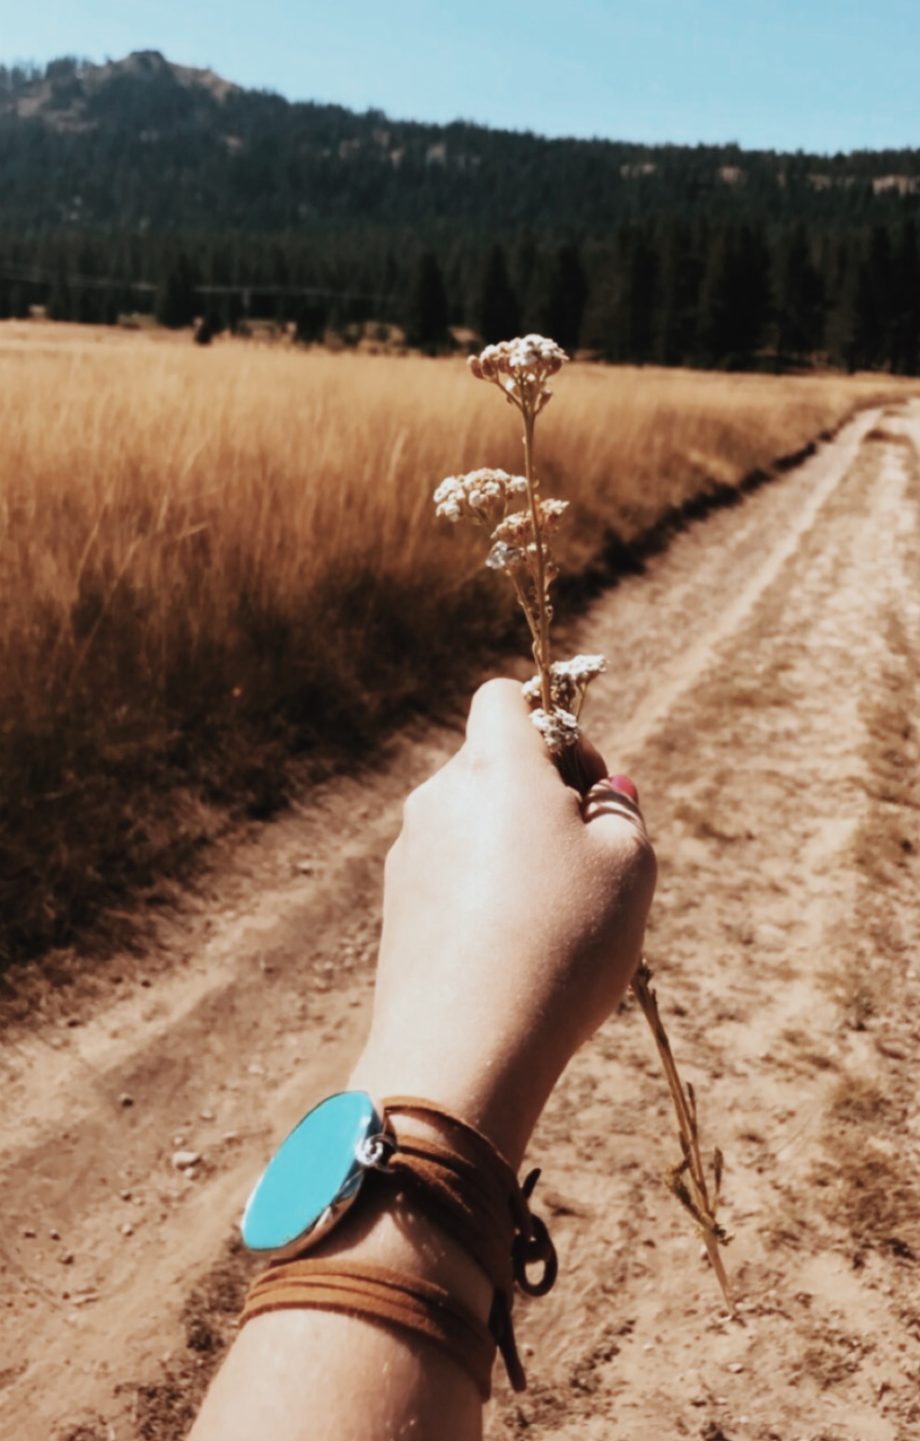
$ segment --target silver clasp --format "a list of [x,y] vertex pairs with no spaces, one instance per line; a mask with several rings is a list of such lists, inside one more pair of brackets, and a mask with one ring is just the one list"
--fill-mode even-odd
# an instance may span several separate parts
[[385,1170],[396,1148],[395,1138],[387,1132],[382,1132],[375,1135],[366,1137],[358,1143],[355,1154],[357,1160],[361,1166],[367,1169]]

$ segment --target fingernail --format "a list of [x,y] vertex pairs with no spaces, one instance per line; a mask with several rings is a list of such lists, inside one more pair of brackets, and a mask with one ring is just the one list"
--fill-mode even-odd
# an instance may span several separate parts
[[622,775],[614,775],[607,778],[607,784],[614,790],[624,795],[630,799],[638,806],[639,804],[639,796],[637,788],[634,783],[628,776]]

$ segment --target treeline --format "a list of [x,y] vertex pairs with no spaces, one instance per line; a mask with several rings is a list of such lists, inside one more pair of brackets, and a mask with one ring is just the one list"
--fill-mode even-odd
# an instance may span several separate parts
[[622,225],[610,238],[545,244],[528,231],[506,243],[479,244],[458,239],[438,251],[386,233],[304,245],[297,237],[205,237],[139,242],[104,235],[50,236],[37,246],[0,232],[0,317],[25,315],[37,304],[53,319],[113,324],[128,314],[150,312],[167,327],[198,326],[200,340],[258,319],[290,326],[304,343],[337,335],[345,344],[380,327],[381,338],[397,328],[408,344],[438,352],[471,336],[485,342],[533,329],[551,334],[570,350],[582,349],[613,361],[727,368],[782,367],[827,363],[850,369],[887,369],[906,374],[920,373],[920,244],[917,223],[911,216],[895,224],[845,232],[809,230],[803,223],[780,227],[728,222],[666,220]]
[[753,219],[834,227],[889,222],[920,192],[920,151],[861,152],[833,157],[743,150],[736,145],[653,146],[607,140],[553,139],[462,122],[439,125],[392,119],[379,111],[358,112],[232,87],[207,73],[183,70],[155,52],[143,52],[100,67],[64,58],[36,70],[0,68],[0,215],[20,226],[112,227],[123,233],[227,231],[338,234],[349,228],[409,228],[426,242],[441,245],[454,233],[530,230],[553,239],[608,235],[623,223],[662,218]]
[[197,325],[200,338],[262,318],[292,327],[302,341],[375,333],[433,350],[533,329],[546,330],[566,345],[613,360],[722,367],[833,365],[914,373],[920,368],[920,152],[909,150],[832,156],[741,151],[737,146],[644,146],[611,141],[555,140],[468,124],[426,125],[238,89],[208,72],[184,70],[153,51],[98,67],[66,57],[43,67],[0,68],[0,315],[22,315],[41,305],[52,318],[104,323],[150,311],[166,326]]

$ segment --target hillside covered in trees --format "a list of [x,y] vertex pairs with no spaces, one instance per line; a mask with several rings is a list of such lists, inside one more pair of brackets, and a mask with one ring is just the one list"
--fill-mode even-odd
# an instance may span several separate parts
[[171,64],[155,51],[99,66],[63,58],[43,67],[0,67],[0,315],[21,315],[41,303],[52,317],[111,322],[124,312],[154,310],[163,323],[180,326],[205,317],[210,330],[256,316],[294,323],[305,341],[334,330],[351,339],[367,323],[401,326],[412,343],[434,349],[449,343],[450,327],[466,327],[488,340],[522,329],[545,329],[565,344],[617,360],[733,367],[810,365],[920,372],[920,150],[825,156],[743,151],[735,146],[645,146],[605,140],[549,139],[465,123],[435,126],[243,90],[212,73]]

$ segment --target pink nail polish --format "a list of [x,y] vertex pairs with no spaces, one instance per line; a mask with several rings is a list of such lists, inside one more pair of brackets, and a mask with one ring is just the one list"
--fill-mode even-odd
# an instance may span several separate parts
[[614,790],[629,798],[638,806],[639,802],[638,790],[634,783],[627,775],[613,775],[608,777],[607,784]]

